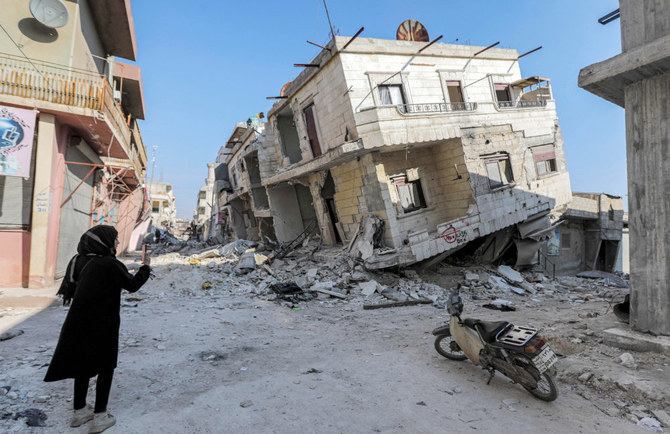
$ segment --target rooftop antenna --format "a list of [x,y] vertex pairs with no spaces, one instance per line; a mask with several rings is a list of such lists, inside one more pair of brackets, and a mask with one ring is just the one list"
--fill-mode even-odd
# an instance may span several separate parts
[[335,34],[333,28],[326,2],[326,0],[323,0],[324,5],[328,20],[331,34],[331,38],[334,38]]
[[36,20],[45,26],[51,28],[59,28],[65,26],[69,20],[69,13],[67,8],[61,0],[30,0],[29,7],[31,13]]
[[156,152],[158,148],[159,147],[155,145],[152,147],[152,151],[153,149],[151,164],[152,162],[151,181],[149,182],[153,183],[154,181],[155,170],[156,164]]

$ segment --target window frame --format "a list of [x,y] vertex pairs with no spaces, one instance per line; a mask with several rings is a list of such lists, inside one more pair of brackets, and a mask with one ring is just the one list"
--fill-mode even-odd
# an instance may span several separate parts
[[[533,147],[531,149],[537,177],[539,179],[548,177],[558,173],[558,166],[556,156],[556,148],[554,144],[546,144]],[[544,166],[546,171],[541,173],[540,166]]]
[[[307,143],[312,154],[313,158],[317,158],[324,154],[320,133],[320,129],[314,101],[310,100],[301,106],[302,120],[304,125]],[[307,109],[311,110],[311,114],[313,122],[314,131],[316,143],[316,147],[313,146],[309,131],[310,130],[307,118]],[[318,151],[318,155],[315,151],[315,147]]]
[[[377,86],[378,91],[378,95],[380,102],[380,106],[396,106],[403,105],[403,106],[407,104],[407,97],[406,99],[404,88],[402,84],[392,83],[382,83]],[[399,90],[400,94],[401,102],[397,103],[393,102],[393,94],[390,90],[391,88],[395,88]],[[389,98],[391,99],[391,104],[384,104],[383,102],[382,89],[388,89]]]
[[[415,180],[410,181],[407,172],[398,174],[389,177],[390,181],[394,188],[399,210],[402,210],[402,214],[405,215],[419,211],[428,208],[427,196],[420,176],[417,176]],[[402,203],[402,199],[405,195],[401,194],[401,188],[406,186],[410,187],[411,192],[410,195],[412,198],[412,208],[405,208]],[[413,187],[417,188],[415,191]],[[417,198],[419,203],[417,204]]]
[[[515,185],[514,171],[512,167],[511,156],[507,153],[501,153],[499,154],[483,157],[484,162],[484,166],[488,180],[489,187],[492,192],[498,190]],[[489,165],[496,163],[496,165],[500,180],[500,184],[493,184],[489,169]],[[506,161],[509,172],[509,177],[505,170],[500,165],[500,161]],[[502,175],[506,175],[504,180]]]

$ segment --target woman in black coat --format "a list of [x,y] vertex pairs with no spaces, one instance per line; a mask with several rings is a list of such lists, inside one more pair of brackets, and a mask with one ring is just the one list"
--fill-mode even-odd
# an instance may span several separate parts
[[[117,232],[112,226],[100,225],[92,228],[82,235],[77,249],[78,253],[71,260],[58,293],[63,296],[64,305],[72,303],[62,328],[58,343],[44,380],[50,382],[74,377],[74,414],[71,427],[79,426],[94,419],[90,432],[102,432],[116,422],[106,409],[114,371],[117,365],[120,316],[120,297],[122,288],[135,293],[150,276],[150,267],[144,264],[133,277],[124,265],[115,256],[118,243]],[[90,377],[97,376],[95,410],[86,405],[86,396]]]

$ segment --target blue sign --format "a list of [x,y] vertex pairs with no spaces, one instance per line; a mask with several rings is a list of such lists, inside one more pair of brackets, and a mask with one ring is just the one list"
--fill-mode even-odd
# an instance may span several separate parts
[[0,148],[10,148],[14,147],[19,144],[23,140],[24,136],[24,131],[20,124],[16,121],[12,119],[4,118],[0,118]]

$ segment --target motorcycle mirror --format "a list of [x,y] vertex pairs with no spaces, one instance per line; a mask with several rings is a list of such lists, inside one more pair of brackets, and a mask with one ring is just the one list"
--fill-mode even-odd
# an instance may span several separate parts
[[463,311],[463,302],[458,290],[454,290],[450,295],[447,302],[447,308],[450,315],[460,316]]

